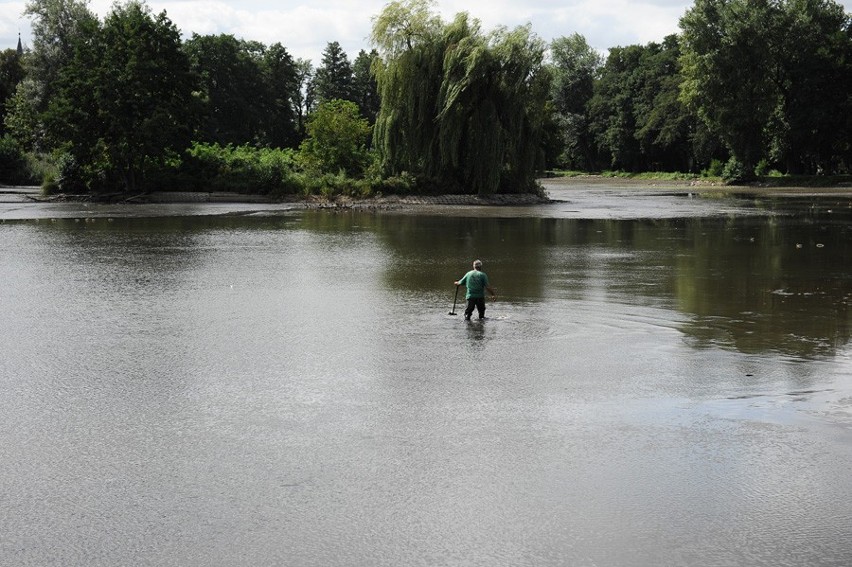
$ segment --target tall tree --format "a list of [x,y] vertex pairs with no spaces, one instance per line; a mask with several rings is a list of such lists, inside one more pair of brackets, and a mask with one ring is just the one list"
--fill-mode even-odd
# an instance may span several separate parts
[[353,70],[347,55],[338,42],[329,42],[323,52],[321,65],[317,68],[314,78],[314,83],[318,102],[328,101],[336,99],[353,100],[352,84],[353,80]]
[[679,37],[670,34],[660,44],[653,42],[646,45],[640,57],[638,75],[635,81],[637,90],[634,105],[636,128],[635,136],[639,143],[644,169],[671,171],[695,171],[709,165],[710,159],[717,156],[712,152],[717,146],[715,139],[702,125],[696,113],[689,110],[680,99],[680,85],[683,79],[680,70],[680,52]]
[[15,93],[18,85],[25,77],[24,67],[22,61],[23,56],[18,53],[16,49],[7,49],[0,52],[0,135],[5,134],[5,128],[4,123],[7,112],[7,106]]
[[440,158],[436,141],[435,115],[443,70],[444,50],[440,40],[445,25],[439,17],[430,12],[434,3],[429,0],[390,1],[374,20],[371,38],[382,58],[374,66],[381,104],[374,131],[374,142],[382,157],[384,167],[391,173],[408,172],[436,178],[439,170]]
[[24,14],[32,19],[32,54],[28,61],[30,75],[44,90],[41,103],[45,103],[50,98],[51,88],[72,56],[73,44],[77,41],[85,38],[90,25],[97,22],[97,16],[88,8],[89,0],[30,0],[25,7]]
[[591,127],[595,139],[603,166],[621,170],[638,171],[644,169],[643,158],[637,137],[636,112],[635,104],[638,96],[638,79],[641,59],[645,49],[637,44],[625,47],[616,47],[611,49],[601,72],[600,79],[596,84],[594,98],[589,102]]
[[[852,141],[852,132],[848,118],[852,111],[852,20],[838,3],[816,0],[789,0],[782,3],[782,11],[778,21],[776,54],[778,70],[774,78],[780,95],[778,106],[769,129],[772,139],[770,156],[790,173],[809,173],[838,171],[843,160],[852,157],[849,152]],[[837,119],[846,116],[847,120]]]
[[479,22],[462,13],[447,25],[429,11],[433,3],[423,0],[411,0],[404,2],[391,2],[374,21],[372,38],[383,59],[374,66],[381,99],[381,108],[376,122],[375,141],[388,173],[410,172],[424,179],[436,179],[445,186],[454,186],[465,192],[488,194],[498,191],[525,192],[534,186],[535,170],[540,158],[540,134],[543,127],[547,88],[543,66],[544,43],[525,26],[511,31],[500,28],[487,35],[482,33]]
[[353,100],[358,106],[362,115],[367,118],[370,123],[374,123],[379,109],[380,103],[376,82],[372,72],[373,63],[379,56],[378,52],[374,49],[369,53],[364,50],[360,51],[353,64],[353,72],[352,95]]
[[266,87],[258,45],[243,41],[227,34],[202,36],[194,33],[185,45],[193,71],[200,79],[202,91],[203,117],[197,134],[199,141],[212,143],[241,145],[248,143],[264,143],[267,106]]
[[778,20],[780,9],[776,0],[696,0],[695,5],[679,20],[682,30],[683,100],[697,109],[702,118],[716,129],[733,155],[742,165],[742,175],[753,176],[755,164],[767,155],[767,141],[766,128],[777,105],[778,93],[775,77],[777,70],[775,52],[778,36],[773,33],[773,22]]
[[187,58],[181,47],[180,32],[163,12],[153,17],[145,3],[133,0],[114,6],[102,25],[94,23],[88,25],[85,36],[73,42],[73,55],[61,72],[56,95],[50,102],[50,117],[60,136],[68,142],[67,149],[92,176],[113,174],[126,191],[137,191],[144,187],[144,177],[147,170],[188,145],[193,104],[192,92],[195,88]]
[[837,167],[837,152],[848,146],[850,132],[839,116],[848,116],[852,71],[849,61],[851,40],[850,19],[841,6],[831,0],[698,0],[681,20],[684,82],[682,88],[683,100],[696,107],[704,119],[719,132],[732,153],[743,165],[745,175],[753,175],[753,167],[760,159],[771,158],[791,171],[813,172]]
[[299,138],[304,138],[306,130],[306,123],[308,115],[313,111],[315,100],[315,95],[313,85],[313,67],[310,60],[300,58],[296,60],[295,64],[296,72],[296,87],[291,94],[291,104],[295,114],[296,120],[296,127]]
[[662,43],[612,48],[595,87],[595,93],[590,104],[591,130],[597,142],[602,166],[632,171],[694,171],[709,164],[710,158],[717,157],[715,139],[703,125],[695,112],[690,110],[679,98],[682,79],[679,60],[679,39],[675,36],[667,36]]
[[10,133],[28,149],[45,149],[50,145],[43,115],[59,81],[60,73],[72,56],[74,43],[85,38],[87,30],[98,23],[97,17],[88,7],[88,0],[30,0],[25,7],[24,15],[31,17],[32,35],[32,48],[25,58],[26,77],[18,83],[14,96],[7,101],[7,114],[5,123]]
[[552,80],[550,93],[557,125],[560,131],[564,147],[560,160],[563,166],[579,169],[590,170],[595,168],[594,144],[589,129],[588,105],[594,93],[594,85],[603,61],[601,56],[588,44],[583,36],[576,33],[570,36],[557,38],[550,44],[551,58],[550,65]]
[[292,57],[279,42],[262,51],[262,58],[265,84],[267,113],[265,139],[266,143],[274,147],[297,147],[300,138],[298,133],[296,117],[292,103],[293,93],[299,89],[297,65]]
[[367,163],[367,144],[370,128],[366,119],[361,116],[358,107],[354,102],[336,99],[320,103],[315,111],[309,118],[307,126],[307,137],[300,146],[300,158],[308,169],[320,173],[336,173],[343,171],[350,176],[362,176]]

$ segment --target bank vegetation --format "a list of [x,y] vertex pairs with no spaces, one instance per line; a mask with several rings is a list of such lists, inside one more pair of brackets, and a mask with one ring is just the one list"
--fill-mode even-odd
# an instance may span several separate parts
[[852,169],[852,17],[832,0],[697,0],[680,19],[681,32],[650,44],[612,47],[604,57],[573,31],[546,44],[530,27],[485,29],[465,12],[443,21],[429,0],[390,1],[374,18],[370,46],[351,60],[337,42],[329,42],[318,65],[291,56],[282,42],[268,45],[227,35],[182,35],[164,12],[155,15],[142,0],[118,2],[101,21],[83,0],[30,0],[25,7],[33,28],[32,46],[0,52],[0,183],[41,184],[47,193],[97,194],[219,190],[268,195],[494,194],[539,192],[535,179],[552,170],[799,185],[845,183]]

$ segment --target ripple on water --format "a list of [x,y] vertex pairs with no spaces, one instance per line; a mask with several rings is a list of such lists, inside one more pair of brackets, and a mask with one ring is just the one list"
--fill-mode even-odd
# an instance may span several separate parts
[[[364,215],[296,216],[284,225],[256,219],[132,223],[124,234],[119,221],[4,227],[0,255],[3,277],[0,376],[0,502],[0,563],[17,565],[154,564],[394,565],[464,563],[475,565],[839,565],[850,556],[850,386],[846,346],[820,359],[714,341],[735,327],[775,322],[756,304],[738,305],[734,316],[717,315],[715,295],[704,319],[679,306],[667,280],[654,274],[671,254],[689,279],[693,244],[668,239],[658,250],[656,226],[614,223],[592,229],[587,246],[578,223],[516,224],[493,211],[423,226],[419,220]],[[489,320],[469,323],[448,314],[452,301],[444,275],[472,238],[472,229],[508,237],[491,248],[516,294],[488,304]],[[800,338],[808,314],[791,327]]]

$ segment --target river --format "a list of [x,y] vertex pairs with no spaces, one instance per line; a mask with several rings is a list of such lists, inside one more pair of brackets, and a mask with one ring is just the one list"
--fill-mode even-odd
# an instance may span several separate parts
[[[292,205],[31,203],[10,197],[0,207],[0,564],[20,566],[81,565],[492,566],[848,566],[852,560],[852,321],[852,198],[842,195],[767,197],[601,186],[577,187],[548,182],[553,204],[518,207],[426,206],[379,210],[303,210]],[[480,257],[498,295],[483,321],[464,322],[451,285]]]

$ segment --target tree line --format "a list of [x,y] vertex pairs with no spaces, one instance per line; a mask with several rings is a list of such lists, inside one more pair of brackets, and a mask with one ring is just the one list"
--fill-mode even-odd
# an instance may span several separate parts
[[436,15],[431,0],[393,1],[374,17],[370,51],[361,50],[352,62],[337,42],[328,42],[319,65],[292,57],[281,43],[266,45],[225,35],[194,35],[184,40],[165,12],[154,15],[142,0],[117,3],[102,21],[88,8],[87,0],[29,0],[25,13],[32,19],[33,45],[22,54],[13,49],[0,52],[0,182],[17,182],[36,176],[51,188],[74,192],[136,192],[165,187],[176,189],[229,188],[253,192],[428,191],[480,193],[535,191],[535,177],[546,169],[703,172],[743,180],[775,170],[787,174],[849,173],[852,168],[852,19],[832,0],[697,0],[681,19],[681,32],[656,43],[611,48],[605,58],[576,33],[546,43],[529,28],[483,30],[480,23],[463,12],[447,23]]
[[609,168],[630,171],[672,171],[693,172],[710,169],[728,178],[746,180],[774,169],[787,174],[849,173],[852,168],[852,23],[839,4],[823,0],[697,0],[680,21],[682,34],[666,37],[662,42],[612,48],[604,61],[577,35],[558,39],[552,44],[554,78],[552,103],[555,109],[553,130],[564,143],[556,160],[561,166],[586,170]]

